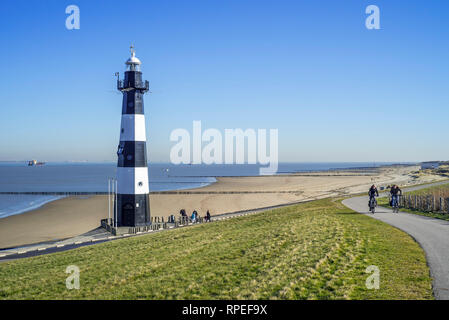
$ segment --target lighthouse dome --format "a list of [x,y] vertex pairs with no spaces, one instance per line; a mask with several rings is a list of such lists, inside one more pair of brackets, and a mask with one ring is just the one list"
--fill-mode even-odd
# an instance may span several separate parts
[[129,58],[126,62],[127,65],[140,65],[141,63],[141,61],[139,59],[135,57],[134,52],[132,56],[132,57]]
[[127,60],[125,64],[128,65],[140,65],[141,63],[141,62],[136,56],[135,58],[135,53],[134,46],[131,46],[131,57]]
[[141,61],[136,57],[135,56],[135,52],[134,47],[132,44],[130,48],[131,53],[131,57],[124,63],[129,67],[127,67],[128,71],[140,71],[140,69]]

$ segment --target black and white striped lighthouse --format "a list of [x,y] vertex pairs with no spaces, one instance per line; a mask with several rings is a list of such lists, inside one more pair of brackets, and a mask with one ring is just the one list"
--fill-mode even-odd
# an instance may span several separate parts
[[150,225],[149,185],[147,162],[145,121],[143,97],[149,88],[149,82],[142,80],[142,73],[140,70],[141,61],[135,56],[134,46],[131,46],[131,57],[126,61],[127,69],[123,80],[118,79],[117,88],[123,93],[122,112],[120,135],[120,140],[117,152],[118,157],[117,172],[117,195],[115,212],[116,214],[116,226],[131,226],[133,227],[140,226]]

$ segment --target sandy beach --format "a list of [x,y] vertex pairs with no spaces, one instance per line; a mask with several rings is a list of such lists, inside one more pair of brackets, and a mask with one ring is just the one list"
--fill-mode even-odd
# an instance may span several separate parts
[[[199,189],[181,190],[191,194],[150,194],[151,216],[166,217],[173,213],[177,218],[180,209],[185,209],[189,213],[196,209],[203,216],[208,209],[212,215],[264,207],[275,205],[322,198],[333,196],[342,196],[364,192],[374,183],[379,186],[386,186],[393,183],[405,186],[406,185],[420,184],[444,179],[443,177],[430,175],[414,176],[413,173],[419,167],[389,167],[380,169],[376,172],[368,171],[346,171],[269,176],[247,177],[224,177],[218,178],[216,183]],[[108,217],[108,196],[95,196],[69,197],[49,203],[38,209],[29,212],[0,219],[0,248],[5,248],[72,237],[82,234],[98,227],[101,219]]]

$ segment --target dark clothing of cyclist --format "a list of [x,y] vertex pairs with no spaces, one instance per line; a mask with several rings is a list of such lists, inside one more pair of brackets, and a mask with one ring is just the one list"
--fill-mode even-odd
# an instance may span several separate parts
[[371,204],[373,200],[374,202],[374,206],[377,206],[377,202],[376,201],[375,196],[379,196],[379,194],[377,188],[374,186],[372,186],[369,190],[368,194],[369,196],[369,200],[368,205],[371,209]]
[[390,189],[391,199],[391,206],[394,207],[398,207],[399,205],[399,195],[403,196],[402,195],[402,191],[399,187],[395,185]]
[[373,198],[375,194],[378,198],[379,194],[377,188],[370,188],[369,192],[368,193],[368,194],[371,199],[372,196]]
[[401,196],[402,194],[402,190],[398,187],[393,187],[392,189],[391,187],[390,194],[396,196],[398,195],[398,192]]

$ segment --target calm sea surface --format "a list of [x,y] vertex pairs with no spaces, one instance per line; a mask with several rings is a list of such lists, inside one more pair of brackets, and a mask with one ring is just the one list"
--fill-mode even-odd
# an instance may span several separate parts
[[[104,192],[108,191],[107,179],[115,177],[116,171],[116,163],[48,163],[42,166],[28,167],[25,162],[0,162],[0,192],[47,192],[51,191],[64,192],[72,191],[87,192]],[[217,176],[259,176],[259,165],[179,165],[152,163],[149,168],[150,191],[162,191],[201,187],[215,182]],[[46,203],[61,198],[54,196],[26,195],[0,195],[0,218],[25,212],[39,207]],[[280,163],[278,173],[289,173],[309,171],[324,171],[339,168],[374,167],[373,163],[362,163]],[[388,163],[378,163],[375,165],[384,165]]]

